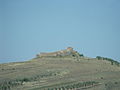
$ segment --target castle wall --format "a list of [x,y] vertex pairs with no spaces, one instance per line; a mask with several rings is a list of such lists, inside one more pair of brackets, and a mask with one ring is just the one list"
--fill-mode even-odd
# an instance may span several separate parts
[[55,52],[49,53],[41,53],[37,56],[44,57],[49,57],[52,56],[50,57],[55,56],[66,56],[71,54],[76,51],[73,50],[73,48],[69,47],[67,49]]
[[40,57],[45,57],[48,56],[46,57],[53,56],[57,56],[57,54],[55,53],[40,53]]

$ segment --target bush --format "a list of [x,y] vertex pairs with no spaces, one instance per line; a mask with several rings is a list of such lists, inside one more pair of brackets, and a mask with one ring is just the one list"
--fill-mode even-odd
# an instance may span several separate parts
[[21,82],[20,82],[16,80],[12,80],[8,81],[2,81],[0,84],[0,90],[13,90],[10,88],[17,86],[18,85],[22,85]]
[[99,60],[103,58],[100,56],[95,57]]
[[[66,85],[61,85],[53,88],[51,87],[52,88],[47,88],[47,90],[71,90],[83,87],[90,86],[96,84],[98,84],[98,82],[92,81],[86,81],[88,82],[83,82],[73,83]],[[44,89],[45,89],[45,88],[44,87]]]
[[31,80],[27,78],[23,78],[22,81],[25,82],[27,82]]
[[80,57],[84,57],[84,55],[82,54],[80,54]]
[[110,58],[98,56],[96,58],[99,60],[106,60],[112,63],[110,64],[113,65],[114,65],[114,64],[118,66],[120,65],[120,63]]
[[84,55],[79,53],[76,53],[79,55],[77,56],[84,57]]

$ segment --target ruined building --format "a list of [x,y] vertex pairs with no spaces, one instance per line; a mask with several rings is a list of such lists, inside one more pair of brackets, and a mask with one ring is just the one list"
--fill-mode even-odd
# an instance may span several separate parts
[[55,57],[60,56],[58,57],[65,56],[71,56],[69,55],[74,56],[78,55],[77,51],[73,50],[73,48],[72,47],[68,47],[67,49],[54,52],[48,53],[43,53],[37,54],[37,57]]

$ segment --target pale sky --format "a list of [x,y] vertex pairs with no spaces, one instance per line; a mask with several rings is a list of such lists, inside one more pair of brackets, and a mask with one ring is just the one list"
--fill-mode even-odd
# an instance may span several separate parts
[[83,53],[85,56],[92,57],[100,56],[107,57],[120,61],[120,0],[0,0],[0,63],[6,62],[21,61],[32,59],[37,53],[42,52],[49,52],[64,49],[69,46],[73,47],[76,50],[80,53]]

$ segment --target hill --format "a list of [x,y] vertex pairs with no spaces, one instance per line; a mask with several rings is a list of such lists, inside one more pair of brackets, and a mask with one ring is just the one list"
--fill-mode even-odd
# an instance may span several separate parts
[[109,58],[102,57],[98,56],[95,58],[90,58],[86,57],[82,54],[80,54],[72,48],[70,47],[67,48],[67,49],[50,53],[43,53],[37,54],[36,58],[34,58],[28,61],[24,62],[16,62],[10,63],[0,64],[0,90],[84,90],[120,90],[120,66],[119,62],[116,61]]

